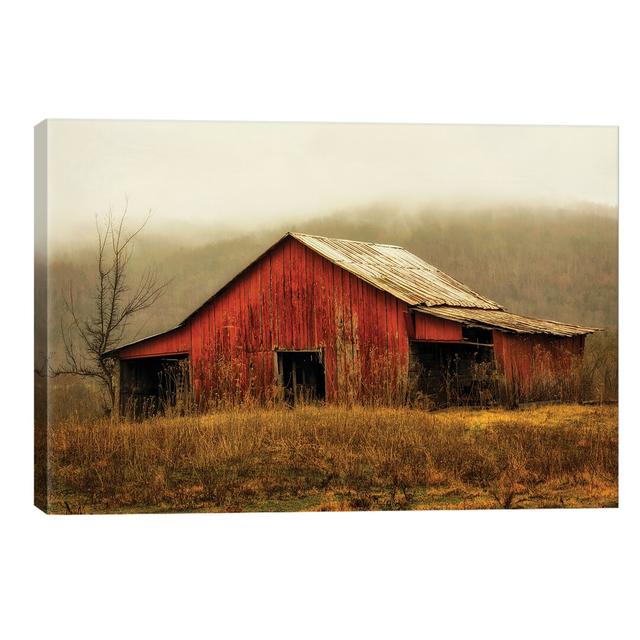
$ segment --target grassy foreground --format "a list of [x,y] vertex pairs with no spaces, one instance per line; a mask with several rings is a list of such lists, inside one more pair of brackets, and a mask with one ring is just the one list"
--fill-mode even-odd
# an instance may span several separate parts
[[411,409],[308,407],[293,410],[279,409],[222,411],[208,415],[169,418],[160,417],[143,422],[63,422],[52,427],[50,435],[50,512],[68,513],[216,511],[263,511],[579,507],[615,507],[618,499],[617,482],[618,444],[616,407],[551,405],[514,411],[458,409],[432,413]]

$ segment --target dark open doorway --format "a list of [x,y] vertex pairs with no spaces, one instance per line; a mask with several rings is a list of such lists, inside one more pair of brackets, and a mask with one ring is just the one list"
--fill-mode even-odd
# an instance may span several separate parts
[[485,336],[475,336],[477,342],[448,343],[442,342],[410,341],[410,375],[412,376],[414,392],[421,397],[426,398],[435,406],[444,406],[460,404],[478,405],[492,402],[495,389],[495,370],[493,345],[479,341]]
[[325,400],[325,372],[321,351],[277,351],[278,381],[284,392],[284,401],[290,405],[321,401]]
[[187,354],[179,354],[165,357],[151,357],[122,360],[120,364],[120,405],[121,414],[136,418],[140,418],[159,413],[165,413],[172,409],[179,410],[186,408],[190,395],[189,362]]

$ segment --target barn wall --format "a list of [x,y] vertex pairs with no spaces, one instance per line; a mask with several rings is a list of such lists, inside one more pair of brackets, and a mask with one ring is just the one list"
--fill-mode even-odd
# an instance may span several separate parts
[[420,340],[447,341],[458,341],[462,340],[462,324],[430,316],[420,313],[415,313],[415,339]]
[[150,338],[141,342],[122,349],[119,354],[120,359],[126,359],[157,356],[179,353],[189,353],[191,345],[190,343],[191,337],[189,327],[185,326],[173,330],[155,337]]
[[190,322],[194,382],[197,393],[223,376],[218,368],[225,369],[226,377],[236,379],[242,389],[254,389],[259,396],[267,399],[274,393],[275,371],[274,350],[323,350],[327,399],[333,401],[370,394],[374,389],[387,391],[407,380],[408,342],[404,316],[408,307],[396,298],[371,286],[320,256],[292,238],[286,238],[241,274],[225,289],[199,311]]
[[533,335],[511,334],[493,330],[494,350],[497,368],[500,373],[504,374],[506,382],[510,386],[516,384],[525,395],[531,391],[536,383],[543,382],[545,377],[552,376],[568,371],[578,358],[583,356],[585,336],[562,337],[543,335]]

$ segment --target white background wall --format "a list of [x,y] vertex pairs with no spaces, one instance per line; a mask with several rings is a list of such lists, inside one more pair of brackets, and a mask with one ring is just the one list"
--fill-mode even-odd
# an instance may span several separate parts
[[[637,385],[638,340],[631,334],[638,309],[634,269],[637,265],[639,134],[636,60],[640,57],[632,3],[559,2],[392,2],[250,3],[68,2],[7,3],[0,17],[2,238],[3,353],[0,488],[2,494],[1,629],[7,638],[220,637],[302,637],[567,638],[638,638],[637,601],[638,432]],[[621,124],[621,489],[619,510],[401,513],[47,517],[32,508],[32,126],[45,117],[76,117],[468,123]]]

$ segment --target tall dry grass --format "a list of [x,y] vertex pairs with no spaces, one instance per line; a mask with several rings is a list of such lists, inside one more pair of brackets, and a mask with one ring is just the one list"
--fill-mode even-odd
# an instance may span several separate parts
[[332,496],[340,495],[340,507],[349,509],[410,508],[419,505],[424,492],[446,488],[450,495],[472,491],[487,498],[486,506],[531,506],[551,482],[570,491],[583,485],[615,487],[617,479],[617,409],[610,407],[559,406],[512,412],[459,410],[431,413],[406,408],[308,407],[294,409],[238,409],[181,417],[156,417],[142,422],[98,420],[90,424],[73,420],[54,425],[50,431],[51,509],[55,511],[216,510],[275,509],[298,500],[299,508],[312,508],[308,500],[314,496],[319,507]]

